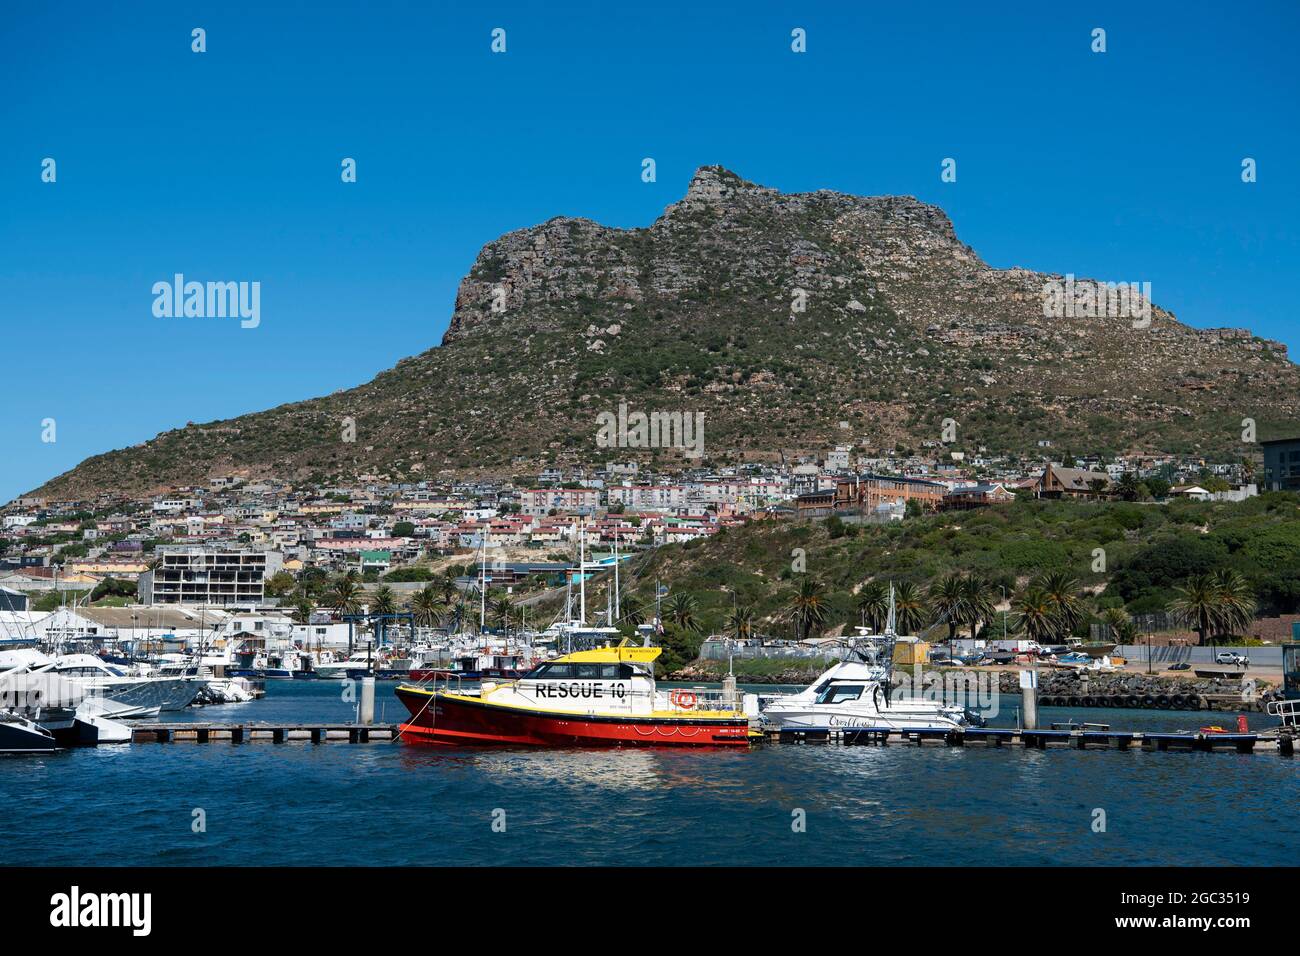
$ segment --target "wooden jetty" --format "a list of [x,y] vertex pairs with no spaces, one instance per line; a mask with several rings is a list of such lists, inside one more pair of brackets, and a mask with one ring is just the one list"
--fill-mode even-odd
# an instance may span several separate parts
[[300,741],[318,744],[333,742],[352,743],[390,742],[397,737],[397,724],[273,724],[269,723],[217,724],[188,722],[136,724],[132,726],[132,743],[218,742],[243,743],[266,741],[277,743]]

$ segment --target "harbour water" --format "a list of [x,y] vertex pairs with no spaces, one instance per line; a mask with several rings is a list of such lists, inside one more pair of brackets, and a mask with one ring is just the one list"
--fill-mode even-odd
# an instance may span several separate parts
[[[1300,762],[1274,755],[912,747],[859,747],[765,744],[748,751],[604,751],[446,750],[406,744],[176,744],[80,749],[52,756],[0,759],[0,861],[28,865],[361,865],[594,864],[1107,865],[1220,864],[1246,866],[1294,863],[1300,825],[1291,809],[1300,795]],[[355,711],[332,682],[271,682],[265,700],[189,711],[168,718],[224,722],[350,720]],[[1232,714],[1047,708],[1041,720],[1104,721],[1116,729],[1175,730],[1233,722]],[[388,685],[380,684],[377,719],[395,721],[403,715]],[[995,726],[1014,726],[1015,697],[1006,697]]]

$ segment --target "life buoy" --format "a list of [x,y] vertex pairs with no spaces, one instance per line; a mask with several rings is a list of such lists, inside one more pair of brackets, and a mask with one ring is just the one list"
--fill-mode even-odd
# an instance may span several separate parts
[[697,701],[697,695],[690,691],[673,691],[670,697],[670,701],[676,706],[682,709],[692,709],[695,705]]

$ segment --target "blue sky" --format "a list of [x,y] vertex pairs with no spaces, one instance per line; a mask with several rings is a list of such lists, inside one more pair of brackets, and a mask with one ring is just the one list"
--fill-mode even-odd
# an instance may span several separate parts
[[[1154,299],[1193,326],[1247,326],[1300,352],[1292,302],[1300,250],[1296,57],[1300,5],[1204,3],[656,3],[644,4],[233,3],[23,4],[8,11],[0,42],[0,308],[6,335],[0,500],[7,500],[95,453],[138,442],[171,427],[232,416],[360,384],[401,358],[439,343],[460,281],[481,245],[503,232],[564,214],[621,226],[645,226],[682,194],[696,166],[717,163],[778,189],[914,195],[945,208],[961,236],[989,263],[1152,284]],[[261,326],[242,330],[236,320],[153,317],[151,286],[179,271],[194,279],[261,281]],[[1259,182],[1241,183],[1242,157],[1257,159]],[[341,158],[357,159],[358,182],[340,182]],[[957,159],[957,183],[940,182],[942,158]],[[506,54],[489,51],[492,28],[506,29]],[[207,30],[207,53],[191,52],[192,28]],[[642,158],[656,159],[658,182],[641,182]],[[1106,29],[1107,53],[1090,52],[1093,28]],[[43,158],[57,160],[57,183],[41,183]],[[807,53],[790,51],[793,28],[807,30]],[[42,419],[56,419],[57,442],[42,443]]]

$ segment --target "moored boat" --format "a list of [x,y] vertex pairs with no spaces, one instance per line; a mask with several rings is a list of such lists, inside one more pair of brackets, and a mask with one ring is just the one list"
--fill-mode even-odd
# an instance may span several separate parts
[[748,746],[751,736],[748,717],[736,707],[737,701],[710,699],[705,691],[656,689],[652,666],[662,649],[624,645],[576,652],[539,665],[520,678],[504,683],[485,681],[478,695],[410,684],[399,685],[395,692],[412,716],[400,729],[402,739],[448,745],[586,746],[599,747],[642,746]]

